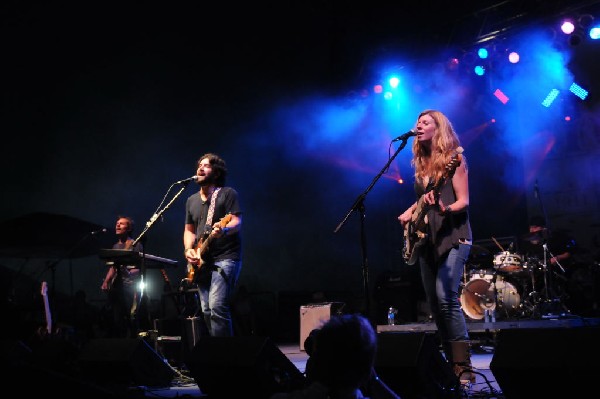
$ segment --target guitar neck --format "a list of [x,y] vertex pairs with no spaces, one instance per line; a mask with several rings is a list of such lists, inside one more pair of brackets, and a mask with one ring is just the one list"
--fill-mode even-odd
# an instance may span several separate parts
[[48,333],[51,334],[52,332],[52,320],[50,308],[47,298],[48,297],[44,297],[45,301],[44,303],[45,309],[46,324],[47,324],[46,328]]
[[52,322],[51,311],[48,298],[47,290],[47,286],[46,282],[42,282],[42,294],[44,302],[45,315],[46,323],[46,329],[48,333],[48,334],[52,334]]
[[172,285],[164,268],[161,268],[160,271],[164,281],[168,288],[172,293],[173,289]]

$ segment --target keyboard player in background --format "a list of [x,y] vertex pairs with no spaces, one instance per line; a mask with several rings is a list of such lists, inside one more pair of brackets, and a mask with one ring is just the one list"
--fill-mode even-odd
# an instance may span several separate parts
[[[137,338],[139,317],[138,300],[138,286],[141,276],[140,269],[135,265],[117,265],[108,261],[108,269],[101,286],[102,290],[107,293],[107,337],[112,338]],[[134,220],[128,216],[119,215],[116,220],[115,229],[117,240],[113,245],[111,249],[142,251],[143,247],[139,242],[133,245],[135,241],[132,237],[134,226]]]

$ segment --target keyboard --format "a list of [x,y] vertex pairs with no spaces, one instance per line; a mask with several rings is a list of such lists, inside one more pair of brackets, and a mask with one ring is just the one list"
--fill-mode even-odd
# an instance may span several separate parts
[[169,259],[146,253],[136,251],[121,249],[99,249],[99,258],[111,264],[118,265],[130,265],[141,266],[142,262],[143,261],[146,268],[156,268],[160,269],[170,267],[176,267],[178,263],[176,260]]

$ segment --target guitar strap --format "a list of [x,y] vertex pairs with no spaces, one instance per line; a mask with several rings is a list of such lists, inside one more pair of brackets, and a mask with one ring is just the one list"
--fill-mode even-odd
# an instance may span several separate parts
[[217,195],[221,188],[222,187],[219,187],[215,189],[211,195],[210,203],[207,215],[205,230],[210,230],[212,227],[212,221],[214,216],[214,212]]
[[[215,205],[218,192],[220,191],[221,187],[217,187],[213,192],[211,196],[211,201],[209,207],[208,213],[207,214],[207,218],[205,228],[205,230],[211,231],[210,230],[212,227],[212,221],[214,214]],[[217,267],[218,272],[222,276],[225,281],[229,280],[228,279],[226,275],[220,267]]]

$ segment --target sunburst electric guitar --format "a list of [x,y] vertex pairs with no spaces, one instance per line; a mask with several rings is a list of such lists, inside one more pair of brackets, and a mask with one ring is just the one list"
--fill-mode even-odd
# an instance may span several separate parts
[[[208,250],[209,246],[215,236],[209,233],[204,239],[200,239],[195,249],[199,260],[198,264],[188,264],[188,273],[186,278],[190,284],[193,282],[195,273],[201,268],[204,262],[202,257],[206,252]],[[230,222],[232,218],[232,214],[228,214],[218,221],[220,229],[224,227]]]
[[[412,265],[416,263],[419,255],[419,250],[426,241],[428,237],[427,228],[427,222],[425,217],[430,206],[424,202],[425,193],[418,199],[417,204],[411,216],[411,220],[404,226],[404,239],[403,258],[408,265]],[[447,179],[451,178],[462,161],[462,156],[463,148],[458,146],[452,158],[445,167],[446,171],[442,177],[427,193],[433,190],[436,198],[439,196],[439,191]]]

